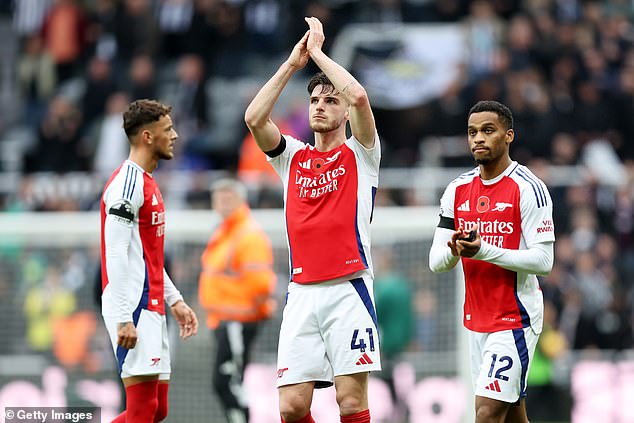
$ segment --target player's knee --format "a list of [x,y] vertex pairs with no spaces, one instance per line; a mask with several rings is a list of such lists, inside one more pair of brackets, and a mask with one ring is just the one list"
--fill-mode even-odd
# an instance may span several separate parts
[[285,422],[293,422],[297,421],[301,419],[309,413],[310,409],[310,403],[306,403],[306,402],[302,397],[297,395],[287,396],[280,398],[280,414]]
[[345,393],[337,393],[336,399],[339,406],[340,413],[342,416],[351,415],[355,414],[367,408],[367,407],[359,396]]

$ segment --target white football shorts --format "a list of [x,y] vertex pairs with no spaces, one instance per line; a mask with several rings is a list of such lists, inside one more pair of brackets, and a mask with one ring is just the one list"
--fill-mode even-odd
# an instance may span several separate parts
[[526,385],[529,368],[532,360],[539,336],[530,326],[522,329],[505,330],[491,333],[482,333],[469,331],[469,342],[470,346],[472,379],[475,395],[510,403],[515,403],[526,396]]
[[104,317],[104,321],[108,331],[118,365],[121,378],[135,376],[159,374],[159,380],[169,380],[171,371],[169,345],[166,321],[166,317],[158,312],[141,309],[136,325],[137,335],[137,343],[133,349],[126,349],[117,345],[118,330],[117,323],[112,318]]
[[304,285],[290,282],[280,332],[278,354],[278,372],[277,386],[314,381],[317,388],[332,386],[335,376],[381,370],[379,340],[371,279],[367,277],[348,281],[328,282]]

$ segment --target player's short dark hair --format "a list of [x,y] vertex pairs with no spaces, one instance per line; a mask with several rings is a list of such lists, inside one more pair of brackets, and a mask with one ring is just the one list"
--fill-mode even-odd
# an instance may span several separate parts
[[309,94],[311,95],[315,87],[322,84],[322,89],[321,93],[327,93],[335,90],[334,84],[330,80],[323,72],[316,73],[309,81],[307,88]]
[[131,102],[123,115],[123,127],[128,138],[132,137],[137,134],[142,127],[157,121],[162,117],[169,114],[172,110],[171,106],[159,102],[155,100],[142,99]]
[[511,110],[505,105],[499,102],[491,100],[486,100],[477,102],[469,111],[468,115],[470,116],[474,113],[487,112],[492,112],[497,114],[501,123],[506,127],[506,130],[513,128],[513,116]]

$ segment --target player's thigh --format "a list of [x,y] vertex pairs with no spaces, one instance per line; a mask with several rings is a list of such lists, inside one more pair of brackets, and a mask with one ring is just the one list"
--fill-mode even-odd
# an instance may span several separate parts
[[[529,367],[532,360],[538,337],[530,327],[528,328],[509,330],[485,334],[475,334],[480,337],[480,342],[475,342],[480,347],[475,351],[472,349],[472,354],[476,355],[475,362],[479,356],[479,366],[473,370],[477,370],[477,377],[474,387],[475,395],[509,403],[515,403],[526,395],[526,383]],[[475,343],[471,342],[472,348]]]
[[322,299],[330,302],[321,309],[323,334],[328,356],[331,362],[335,376],[353,374],[381,370],[380,341],[376,323],[376,315],[370,289],[361,279],[349,282],[341,283],[330,290],[328,299]]
[[320,290],[313,286],[303,286],[291,283],[289,287],[287,302],[284,309],[279,338],[277,368],[277,387],[315,381],[320,386],[330,386],[333,382],[332,368],[328,358],[318,322],[315,313],[315,299],[319,294]]

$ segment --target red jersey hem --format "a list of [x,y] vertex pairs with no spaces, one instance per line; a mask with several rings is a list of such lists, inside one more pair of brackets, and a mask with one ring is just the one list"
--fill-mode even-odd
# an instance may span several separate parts
[[343,274],[335,274],[331,276],[325,276],[322,278],[316,279],[302,280],[298,280],[291,276],[291,281],[295,283],[302,284],[316,284],[330,281],[335,279],[344,278],[357,272],[362,270],[369,269],[365,266],[360,266],[362,267],[355,268],[350,272]]

